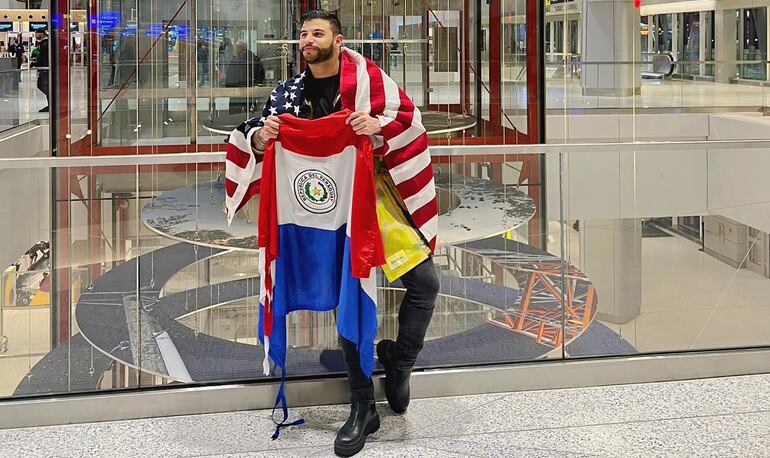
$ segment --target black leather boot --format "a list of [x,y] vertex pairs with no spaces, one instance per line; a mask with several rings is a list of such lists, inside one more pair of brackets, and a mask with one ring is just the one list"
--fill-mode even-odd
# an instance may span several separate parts
[[390,407],[395,413],[399,414],[403,413],[407,410],[410,400],[410,388],[409,384],[412,369],[400,369],[397,365],[397,357],[394,353],[396,346],[395,342],[391,340],[381,340],[377,346],[377,352],[378,358],[385,370],[385,391],[387,400]]
[[356,454],[363,449],[367,436],[377,431],[381,425],[374,401],[362,401],[351,404],[351,412],[349,417],[338,433],[334,445],[335,454],[339,456],[348,457]]

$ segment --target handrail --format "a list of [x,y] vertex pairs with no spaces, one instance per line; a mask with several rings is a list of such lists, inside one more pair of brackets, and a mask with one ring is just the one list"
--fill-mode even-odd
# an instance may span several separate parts
[[[640,152],[659,151],[664,150],[668,152],[700,150],[741,150],[770,148],[770,139],[761,140],[668,141],[556,144],[477,145],[435,146],[429,147],[432,157],[481,157],[491,155],[529,155],[552,154]],[[118,155],[108,156],[39,157],[31,158],[0,158],[0,170],[11,169],[129,166],[222,163],[225,159],[225,152],[203,152],[197,153]]]
[[[429,43],[430,39],[407,39],[385,38],[355,39],[345,38],[343,44],[353,43],[358,44],[388,44],[393,43],[420,44]],[[299,44],[300,39],[279,39],[260,39],[254,40],[254,43],[261,44]]]
[[29,67],[31,68],[11,69],[0,70],[0,73],[14,73],[19,72],[17,73],[26,72],[30,72],[34,70],[50,70],[50,67]]
[[[724,60],[720,61],[680,60],[675,60],[679,64],[692,64],[721,65],[761,65],[770,64],[770,60]],[[640,65],[651,64],[653,61],[587,61],[576,59],[571,59],[570,56],[566,56],[569,61],[574,64],[587,65]],[[558,57],[561,54],[553,54]],[[661,54],[653,54],[656,55],[663,55]]]

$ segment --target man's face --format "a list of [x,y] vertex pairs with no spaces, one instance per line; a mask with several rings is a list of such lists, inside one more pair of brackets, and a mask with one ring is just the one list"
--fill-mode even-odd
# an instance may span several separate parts
[[35,34],[37,40],[40,41],[44,39],[45,35],[43,33],[39,33],[39,32]]
[[303,23],[299,39],[300,48],[304,60],[310,64],[320,63],[328,60],[336,56],[337,46],[341,45],[342,37],[339,33],[336,37],[332,30],[330,22],[322,19],[312,19]]

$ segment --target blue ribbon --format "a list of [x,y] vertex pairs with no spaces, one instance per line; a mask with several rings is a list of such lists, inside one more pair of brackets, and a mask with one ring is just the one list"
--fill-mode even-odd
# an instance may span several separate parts
[[[276,425],[275,433],[272,436],[272,440],[278,439],[281,429],[301,425],[305,423],[304,419],[299,419],[291,423],[287,423],[288,417],[288,405],[285,393],[285,370],[281,367],[281,382],[274,407],[271,416],[271,418]],[[274,414],[280,402],[283,413],[283,418],[281,422],[276,422],[274,418]]]

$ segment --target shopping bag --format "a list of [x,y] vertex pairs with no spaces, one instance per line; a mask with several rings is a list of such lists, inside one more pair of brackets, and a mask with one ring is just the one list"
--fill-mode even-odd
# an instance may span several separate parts
[[377,206],[378,222],[381,234],[386,262],[382,267],[387,280],[392,282],[424,261],[430,256],[430,250],[419,234],[408,221],[406,209],[393,181],[389,174],[379,163],[376,169]]

